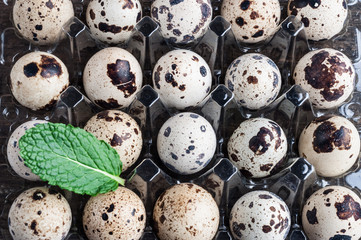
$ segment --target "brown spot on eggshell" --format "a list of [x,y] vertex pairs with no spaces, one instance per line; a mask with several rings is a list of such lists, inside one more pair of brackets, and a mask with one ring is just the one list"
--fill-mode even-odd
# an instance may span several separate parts
[[272,227],[271,227],[268,225],[264,225],[263,227],[262,225],[262,230],[264,233],[268,233],[272,231]]
[[344,195],[344,201],[342,202],[336,202],[335,205],[336,210],[337,208],[337,213],[336,213],[339,219],[344,220],[353,217],[355,221],[361,219],[361,210],[360,203],[356,202],[350,195]]
[[246,229],[245,224],[241,223],[237,224],[239,223],[233,222],[232,226],[233,232],[237,237],[241,238],[244,235],[240,232]]
[[306,213],[306,216],[309,223],[313,225],[314,224],[318,224],[318,220],[316,214],[317,216],[317,210],[315,207],[310,211],[309,209]]
[[46,5],[46,7],[50,8],[48,9],[53,9],[54,6],[51,0],[48,0],[45,5]]
[[248,9],[251,3],[249,0],[245,0],[241,2],[243,3],[240,4],[240,8],[245,11],[246,10]]
[[270,195],[264,194],[260,194],[259,197],[261,199],[271,199],[274,198]]
[[256,136],[252,137],[249,142],[249,148],[257,155],[261,155],[265,153],[268,149],[271,144],[267,142],[267,141],[266,137],[269,136],[271,142],[274,138],[273,134],[268,128],[262,127],[259,131]]
[[132,9],[133,9],[134,5],[134,3],[130,0],[124,0],[125,3],[123,4],[122,9],[127,9],[125,8]]
[[254,11],[252,11],[250,15],[250,18],[253,20],[259,17],[259,16],[258,12]]
[[100,22],[98,26],[99,30],[106,33],[108,32],[116,34],[116,33],[120,33],[122,31],[122,27],[121,26],[117,26],[113,24],[111,25],[106,24],[108,23]]
[[123,92],[126,98],[130,96],[134,93],[135,93],[137,89],[135,81],[135,76],[130,70],[130,66],[129,62],[130,61],[117,59],[116,63],[108,64],[107,67],[107,75],[111,78],[113,86],[114,85],[116,85],[119,90]]
[[125,134],[120,136],[115,133],[114,133],[113,137],[110,142],[111,146],[113,147],[117,146],[121,146],[123,142],[124,141],[125,141],[131,138],[131,134],[129,133],[125,133]]
[[36,76],[39,71],[39,69],[37,65],[37,63],[33,62],[31,63],[30,63],[24,66],[23,71],[24,71],[24,75],[29,78],[32,77]]
[[248,76],[247,78],[247,82],[250,84],[257,84],[258,82],[258,78],[254,76]]
[[271,163],[269,164],[265,164],[260,166],[260,170],[262,171],[266,171],[267,172],[268,171],[272,168],[273,164]]
[[57,76],[59,77],[63,72],[62,73],[62,68],[59,62],[54,58],[49,56],[43,55],[41,55],[41,59],[40,62],[39,67],[41,70],[40,75],[44,78],[50,78],[56,75]]
[[100,100],[94,100],[94,102],[98,105],[103,108],[113,109],[114,108],[119,108],[123,106],[119,104],[117,100],[113,98],[109,98],[108,100],[107,98],[107,101],[102,100],[98,99]]

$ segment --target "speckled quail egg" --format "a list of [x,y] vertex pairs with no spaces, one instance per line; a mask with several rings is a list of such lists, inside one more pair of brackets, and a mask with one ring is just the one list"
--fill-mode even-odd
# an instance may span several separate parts
[[131,35],[132,31],[137,23],[141,19],[142,13],[141,3],[137,0],[122,0],[118,1],[108,0],[91,0],[87,8],[86,13],[86,21],[89,28],[91,32],[95,38],[101,41],[109,44],[113,44],[126,43],[129,39]]
[[258,43],[267,40],[273,36],[277,29],[281,16],[281,10],[279,0],[240,0],[223,0],[221,10],[221,14],[227,21],[231,23],[232,30],[237,40],[246,43]]
[[281,240],[286,239],[288,233],[291,225],[291,219],[289,209],[284,201],[274,193],[267,191],[253,191],[248,193],[247,193],[237,200],[230,213],[230,228],[233,236],[237,239],[251,239],[270,240],[268,239]]
[[311,40],[317,41],[329,39],[336,35],[343,29],[348,13],[347,9],[348,9],[346,0],[314,0],[310,1],[290,0],[288,2],[288,15],[294,15],[299,20],[303,22],[305,31],[308,38]]
[[12,204],[9,212],[8,219],[9,230],[13,239],[16,240],[35,240],[42,239],[61,240],[65,238],[71,228],[72,215],[70,207],[66,199],[59,193],[51,188],[43,187],[36,187],[24,191],[18,196]]
[[142,70],[136,58],[129,52],[123,49],[115,47],[109,47],[101,50],[90,58],[85,67],[83,75],[83,83],[86,94],[90,99],[93,102],[101,107],[109,109],[110,108],[121,108],[128,107],[135,98],[137,93],[141,88],[143,80]]
[[13,131],[8,141],[7,148],[7,158],[10,165],[15,172],[21,177],[28,180],[33,181],[37,181],[41,179],[36,175],[37,174],[32,173],[31,169],[24,164],[24,160],[21,158],[20,153],[19,145],[18,144],[20,139],[25,133],[25,131],[39,124],[46,123],[48,122],[44,120],[32,120],[26,122],[22,124]]
[[259,178],[268,176],[277,171],[284,161],[287,151],[287,139],[281,127],[274,121],[264,118],[254,118],[242,122],[236,130],[235,130],[230,138],[227,146],[229,158],[236,167],[247,177]]
[[212,83],[212,76],[208,64],[200,55],[188,50],[173,50],[161,57],[156,64],[153,71],[153,82],[155,89],[159,94],[162,101],[169,107],[174,107],[180,110],[197,105],[209,94]]
[[160,240],[212,240],[217,231],[219,220],[219,209],[211,194],[201,187],[195,184],[189,183],[184,183],[175,185],[163,192],[156,202],[153,211],[154,229]]
[[212,17],[212,8],[210,0],[156,0],[152,3],[151,10],[151,16],[153,20],[159,24],[161,33],[165,39],[172,43],[181,44],[186,44],[191,43],[202,37],[206,32],[211,21]]
[[13,14],[12,16],[14,25],[20,34],[27,40],[34,44],[43,45],[53,44],[65,37],[65,34],[62,34],[62,28],[74,15],[73,5],[71,0],[64,0],[60,1],[54,0],[47,0],[43,1],[37,0],[16,0],[13,7]]
[[355,72],[351,60],[341,52],[330,48],[323,49],[312,51],[308,53],[300,59],[295,68],[293,75],[296,84],[300,85],[304,90],[308,92],[312,103],[316,107],[322,109],[330,109],[339,106],[349,98],[353,91],[355,83]]
[[302,226],[309,240],[328,239],[332,240],[343,239],[361,239],[361,207],[360,209],[361,199],[357,194],[348,188],[340,186],[327,186],[313,193],[305,203],[302,213]]
[[160,158],[167,168],[179,174],[193,174],[203,169],[211,160],[216,149],[216,135],[210,123],[203,117],[194,113],[187,112],[183,113],[180,113],[170,118],[164,123],[159,131],[157,141],[157,149]]
[[85,207],[83,213],[83,226],[85,233],[89,240],[109,240],[114,239],[127,240],[132,239],[137,240],[142,236],[146,222],[146,214],[144,205],[140,198],[132,191],[124,187],[118,187],[118,189],[113,192],[104,193],[90,198]]
[[142,146],[142,133],[136,121],[132,117],[125,113],[121,111],[117,110],[106,110],[93,116],[86,124],[84,128],[87,131],[91,133],[100,140],[103,140],[112,146],[116,150],[120,157],[120,161],[122,162],[122,167],[123,171],[124,171],[136,162],[141,152]]
[[243,55],[235,59],[230,65],[227,70],[225,78],[225,84],[234,94],[236,101],[242,106],[254,110],[262,108],[268,105],[274,101],[278,95],[280,91],[282,83],[280,71],[275,63],[269,58],[263,55],[251,53]]
[[57,101],[61,94],[69,85],[69,74],[67,69],[63,62],[60,59],[53,55],[45,52],[32,52],[25,55],[18,60],[11,69],[10,78],[10,87],[14,97],[20,104],[33,110],[47,109]]
[[334,177],[342,174],[348,171],[354,164],[357,161],[360,150],[360,138],[357,130],[353,123],[341,116],[326,115],[315,119],[307,126],[303,130],[300,136],[298,148],[299,148],[299,155],[307,159],[315,168],[318,175],[326,177]]

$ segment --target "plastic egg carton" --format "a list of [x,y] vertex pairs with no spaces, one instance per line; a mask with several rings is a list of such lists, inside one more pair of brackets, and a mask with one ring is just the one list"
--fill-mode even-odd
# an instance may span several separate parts
[[[303,128],[315,117],[327,114],[341,115],[352,121],[361,133],[361,18],[360,13],[361,1],[349,1],[349,18],[343,32],[331,40],[320,42],[308,42],[303,29],[303,24],[292,17],[287,17],[285,11],[287,0],[281,0],[282,10],[282,21],[279,29],[269,43],[254,48],[239,45],[234,37],[229,23],[219,16],[221,0],[212,1],[214,17],[205,36],[199,42],[185,47],[201,55],[208,63],[213,73],[212,91],[202,103],[189,110],[201,114],[212,124],[217,136],[217,148],[216,153],[209,165],[199,173],[186,176],[177,175],[166,168],[159,159],[156,148],[156,137],[161,126],[167,119],[179,111],[165,107],[152,87],[151,73],[156,61],[165,53],[173,49],[161,36],[157,25],[149,16],[151,0],[143,0],[142,4],[144,18],[137,24],[127,48],[138,60],[144,72],[143,87],[132,104],[125,111],[137,120],[142,130],[143,138],[143,149],[140,157],[136,163],[121,176],[132,179],[126,185],[141,197],[147,210],[147,224],[142,239],[150,240],[157,239],[153,229],[152,212],[155,201],[162,192],[170,186],[182,182],[193,182],[203,187],[210,192],[218,204],[220,212],[220,220],[219,229],[215,239],[220,240],[232,239],[229,227],[229,214],[232,207],[239,197],[252,190],[264,189],[274,192],[286,202],[291,212],[291,228],[287,239],[298,240],[308,239],[303,232],[300,216],[304,202],[316,190],[327,185],[339,185],[351,188],[360,196],[361,186],[360,160],[345,174],[336,178],[325,178],[317,176],[312,165],[305,159],[298,157],[297,145],[299,136]],[[21,124],[32,119],[43,119],[55,122],[69,123],[75,126],[83,127],[88,119],[101,110],[86,97],[82,85],[82,72],[87,61],[94,53],[105,46],[93,40],[84,22],[87,1],[73,1],[76,17],[63,28],[68,38],[55,46],[37,48],[18,37],[10,21],[12,2],[5,0],[0,5],[0,30],[1,34],[0,63],[0,141],[2,152],[0,159],[0,239],[12,239],[8,230],[7,215],[12,202],[23,190],[36,186],[45,186],[45,182],[31,182],[23,179],[15,174],[7,162],[6,151],[7,140],[14,129]],[[355,91],[351,99],[337,109],[322,111],[313,108],[308,99],[308,94],[298,86],[294,86],[290,76],[297,61],[308,51],[326,47],[330,47],[342,51],[351,59],[358,74]],[[265,117],[275,121],[284,129],[288,142],[288,151],[286,160],[280,171],[268,178],[256,179],[249,179],[243,176],[229,160],[226,147],[229,137],[242,121],[254,117]],[[62,59],[69,69],[71,84],[51,110],[34,112],[18,104],[12,96],[8,84],[11,66],[24,54],[36,50],[43,50],[51,52]],[[282,76],[282,89],[278,98],[270,105],[260,111],[251,111],[238,106],[231,92],[223,85],[225,72],[229,64],[237,57],[247,52],[259,52],[270,57],[279,66]],[[86,239],[82,226],[82,210],[89,197],[78,195],[68,191],[62,191],[70,204],[73,214],[72,227],[66,239]]]

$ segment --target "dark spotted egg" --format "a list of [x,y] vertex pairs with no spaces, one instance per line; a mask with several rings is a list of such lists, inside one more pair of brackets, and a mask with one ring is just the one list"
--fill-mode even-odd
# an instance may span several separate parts
[[326,177],[334,177],[342,174],[348,171],[354,164],[357,161],[360,150],[360,138],[357,130],[353,123],[343,117],[328,115],[314,119],[309,125],[305,127],[300,136],[298,148],[299,148],[299,155],[307,159],[315,168],[318,175]]
[[118,187],[117,190],[91,197],[85,206],[83,213],[83,228],[88,239],[91,240],[132,239],[137,240],[141,238],[146,224],[146,214],[144,205],[141,199],[132,191],[124,187]]
[[309,93],[310,99],[313,105],[318,108],[325,109],[335,108],[345,102],[351,95],[353,91],[355,83],[355,71],[350,59],[341,52],[330,48],[326,48],[309,52],[299,60],[295,68],[293,75],[296,84],[300,85],[303,89]]
[[20,104],[33,110],[48,109],[58,100],[61,94],[69,85],[69,76],[67,68],[61,60],[54,55],[44,52],[32,52],[25,55],[18,60],[11,69],[10,78],[10,87],[13,95]]
[[221,10],[221,14],[231,25],[232,30],[237,40],[246,43],[258,43],[270,39],[276,31],[281,18],[281,10],[279,0],[223,0]]
[[294,15],[298,20],[303,22],[305,28],[304,29],[308,38],[311,40],[317,41],[329,39],[336,35],[343,29],[348,13],[348,8],[346,0],[288,0],[288,15]]
[[151,10],[151,16],[153,20],[159,24],[161,33],[165,39],[172,43],[181,44],[186,44],[194,42],[203,36],[207,30],[212,18],[212,8],[210,0],[156,0],[152,3]]
[[250,109],[255,110],[265,107],[273,102],[277,97],[281,89],[282,81],[280,72],[276,64],[269,58],[261,54],[256,54],[252,53],[243,55],[235,59],[228,67],[225,77],[225,84],[234,94],[235,100],[242,106]]
[[198,185],[190,183],[182,183],[173,186],[162,193],[156,202],[153,210],[154,230],[160,240],[212,240],[217,232],[219,221],[219,210],[217,204],[210,193]]
[[7,157],[9,164],[16,173],[21,177],[28,180],[33,181],[38,181],[40,180],[39,176],[38,176],[32,172],[30,168],[25,165],[24,161],[20,155],[19,140],[25,133],[25,131],[39,124],[47,123],[47,121],[43,120],[32,120],[26,122],[22,124],[13,131],[8,141],[7,148]]
[[188,107],[193,107],[200,103],[210,92],[212,84],[212,75],[209,67],[207,63],[200,55],[188,50],[173,50],[161,57],[156,64],[153,70],[153,82],[155,90],[159,93],[161,100],[169,107],[173,107],[182,110]]
[[158,133],[157,148],[159,156],[163,163],[171,170],[179,174],[193,174],[203,169],[212,159],[216,149],[216,135],[210,123],[203,117],[197,114],[188,112],[180,113],[172,117],[165,122]]
[[342,186],[328,186],[318,190],[311,195],[306,202],[303,208],[302,215],[302,226],[309,240],[314,240],[325,239],[336,240],[340,239],[344,240],[359,239],[361,238],[361,199],[354,191]]
[[135,98],[136,94],[141,88],[143,80],[142,70],[138,61],[131,53],[121,48],[114,47],[110,47],[101,50],[91,57],[87,63],[84,70],[83,77],[84,90],[91,101],[103,108],[109,109],[122,108],[128,107]]
[[15,199],[11,206],[8,217],[8,224],[11,235],[14,240],[39,239],[64,240],[70,230],[72,219],[72,215],[70,207],[66,199],[59,193],[51,188],[43,187],[36,187],[24,191]]
[[229,158],[233,163],[246,177],[259,178],[268,176],[277,171],[284,161],[287,150],[287,139],[281,127],[274,121],[264,118],[256,118],[243,121],[233,133],[227,145],[228,153]]
[[87,8],[86,13],[86,21],[93,36],[97,39],[101,41],[109,44],[113,44],[126,43],[129,39],[131,35],[132,31],[135,27],[137,23],[142,17],[142,10],[140,2],[137,0],[121,0],[117,1],[111,0],[91,0]]
[[86,124],[84,128],[87,131],[91,133],[100,140],[103,140],[112,146],[116,150],[120,157],[120,161],[122,162],[122,166],[123,172],[137,161],[142,149],[142,133],[139,126],[135,120],[130,116],[122,111],[116,110],[105,110],[93,116]]
[[73,5],[71,0],[46,0],[42,1],[38,0],[16,0],[13,7],[13,23],[18,32],[27,40],[34,44],[41,45],[46,45],[53,44],[65,37],[65,34],[62,34],[62,28],[74,15]]
[[249,239],[256,239],[267,240],[271,239],[276,240],[282,240],[286,238],[291,226],[291,221],[290,212],[285,202],[274,193],[267,191],[254,191],[247,193],[237,200],[230,213],[230,227],[233,237],[238,240]]

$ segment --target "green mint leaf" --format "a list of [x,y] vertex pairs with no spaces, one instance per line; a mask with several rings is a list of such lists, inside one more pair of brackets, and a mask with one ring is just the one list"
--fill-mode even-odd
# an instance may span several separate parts
[[122,164],[119,156],[115,150],[107,143],[99,140],[93,135],[80,128],[75,127],[59,123],[47,123],[40,124],[26,131],[19,141],[20,154],[27,166],[42,179],[48,181],[50,185],[57,185],[62,188],[81,194],[96,195],[100,193],[105,193],[112,190],[116,190],[119,184],[124,185],[124,179],[119,177],[122,170]]

